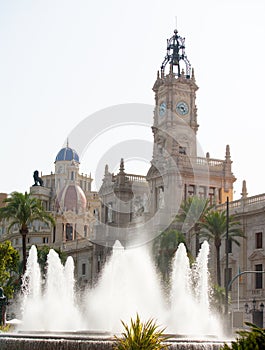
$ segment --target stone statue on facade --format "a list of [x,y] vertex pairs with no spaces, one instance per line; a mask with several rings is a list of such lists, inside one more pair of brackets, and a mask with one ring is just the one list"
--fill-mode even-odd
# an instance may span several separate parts
[[159,209],[161,209],[165,207],[164,196],[164,191],[162,187],[160,187],[159,190],[159,199],[158,197],[159,203]]

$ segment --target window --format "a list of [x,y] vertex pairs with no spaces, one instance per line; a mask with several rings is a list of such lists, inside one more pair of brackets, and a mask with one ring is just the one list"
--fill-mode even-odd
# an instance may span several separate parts
[[48,237],[43,237],[43,244],[48,244]]
[[186,154],[186,148],[181,146],[179,146],[179,154],[187,155]]
[[87,227],[88,229],[87,225],[84,225],[84,237],[87,237]]
[[99,253],[97,261],[97,272],[99,273],[101,269],[101,257]]
[[262,248],[263,244],[262,243],[262,232],[257,232],[256,235],[256,249]]
[[[262,273],[255,273],[255,288],[257,289],[261,289],[263,288],[262,277]],[[255,271],[262,271],[263,269],[263,268],[262,264],[258,264],[256,265],[255,266]]]
[[195,192],[195,186],[193,185],[189,185],[188,188],[188,196],[194,196]]
[[86,265],[84,262],[82,265],[82,275],[86,275]]
[[54,226],[53,229],[53,244],[55,242],[56,234],[56,226]]
[[204,186],[200,186],[198,192],[198,196],[201,198],[205,198],[206,188]]
[[66,240],[72,240],[73,238],[73,226],[71,224],[67,223],[66,226]]
[[215,188],[210,187],[209,190],[209,197],[210,205],[213,205],[215,200]]
[[98,221],[99,217],[99,212],[98,208],[95,208],[93,212],[94,212],[94,216]]
[[219,204],[223,203],[222,202],[222,189],[220,189],[218,190]]

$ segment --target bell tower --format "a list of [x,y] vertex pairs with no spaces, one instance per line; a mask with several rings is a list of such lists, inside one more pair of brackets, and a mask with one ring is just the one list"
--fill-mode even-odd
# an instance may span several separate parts
[[167,40],[166,54],[156,78],[153,88],[155,96],[155,104],[152,130],[154,138],[153,151],[151,166],[146,176],[150,189],[150,214],[155,216],[159,223],[157,229],[162,230],[171,222],[178,212],[181,202],[191,196],[196,196],[202,198],[208,198],[211,204],[225,203],[227,197],[232,201],[233,195],[233,184],[236,179],[232,172],[232,164],[229,145],[226,146],[225,159],[221,160],[210,157],[209,151],[205,157],[198,156],[196,138],[199,125],[197,121],[196,93],[198,89],[195,78],[194,71],[190,64],[185,51],[185,39],[179,35],[176,29],[173,36]]
[[167,52],[161,67],[161,70],[157,72],[157,78],[153,87],[155,95],[155,105],[153,129],[154,137],[154,152],[155,154],[162,144],[169,156],[173,156],[179,154],[186,154],[190,156],[197,156],[196,139],[196,134],[198,129],[197,118],[197,110],[195,102],[196,98],[196,92],[198,88],[195,81],[194,71],[191,66],[185,52],[185,39],[178,35],[178,31],[176,29],[173,36],[167,42]]

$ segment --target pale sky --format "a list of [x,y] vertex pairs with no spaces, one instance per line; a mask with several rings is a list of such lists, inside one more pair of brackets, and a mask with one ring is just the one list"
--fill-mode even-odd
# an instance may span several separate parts
[[[54,170],[54,160],[66,139],[76,127],[92,114],[115,105],[130,103],[154,104],[153,84],[166,52],[166,39],[171,37],[176,26],[176,16],[179,35],[186,37],[186,53],[195,71],[196,81],[199,87],[197,94],[198,120],[199,125],[198,140],[204,152],[210,152],[211,158],[224,159],[226,143],[230,145],[234,176],[238,177],[235,186],[235,200],[241,196],[242,180],[246,179],[249,196],[265,193],[265,183],[263,173],[263,151],[265,147],[264,127],[265,35],[265,0],[136,0],[132,1],[120,0],[0,0],[0,111],[1,121],[0,154],[0,192],[28,191],[33,182],[32,172],[37,169],[46,175]],[[147,127],[134,135],[133,128],[111,135],[111,130],[95,138],[95,143],[81,159],[80,171],[95,176],[97,167],[108,150],[124,140],[136,137],[140,140],[152,140],[151,128]],[[117,163],[123,155],[117,153]],[[92,152],[96,148],[101,155]],[[149,168],[145,159],[142,164]],[[70,147],[75,147],[69,138]],[[93,122],[91,128],[93,134]]]

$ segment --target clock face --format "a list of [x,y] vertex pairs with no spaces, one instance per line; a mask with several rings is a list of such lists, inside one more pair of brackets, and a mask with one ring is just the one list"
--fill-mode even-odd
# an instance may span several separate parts
[[161,117],[165,115],[166,111],[166,103],[164,102],[162,102],[159,107],[159,114]]
[[176,107],[176,111],[178,114],[183,116],[184,115],[188,114],[189,110],[189,108],[186,102],[182,101],[181,101],[177,103]]

